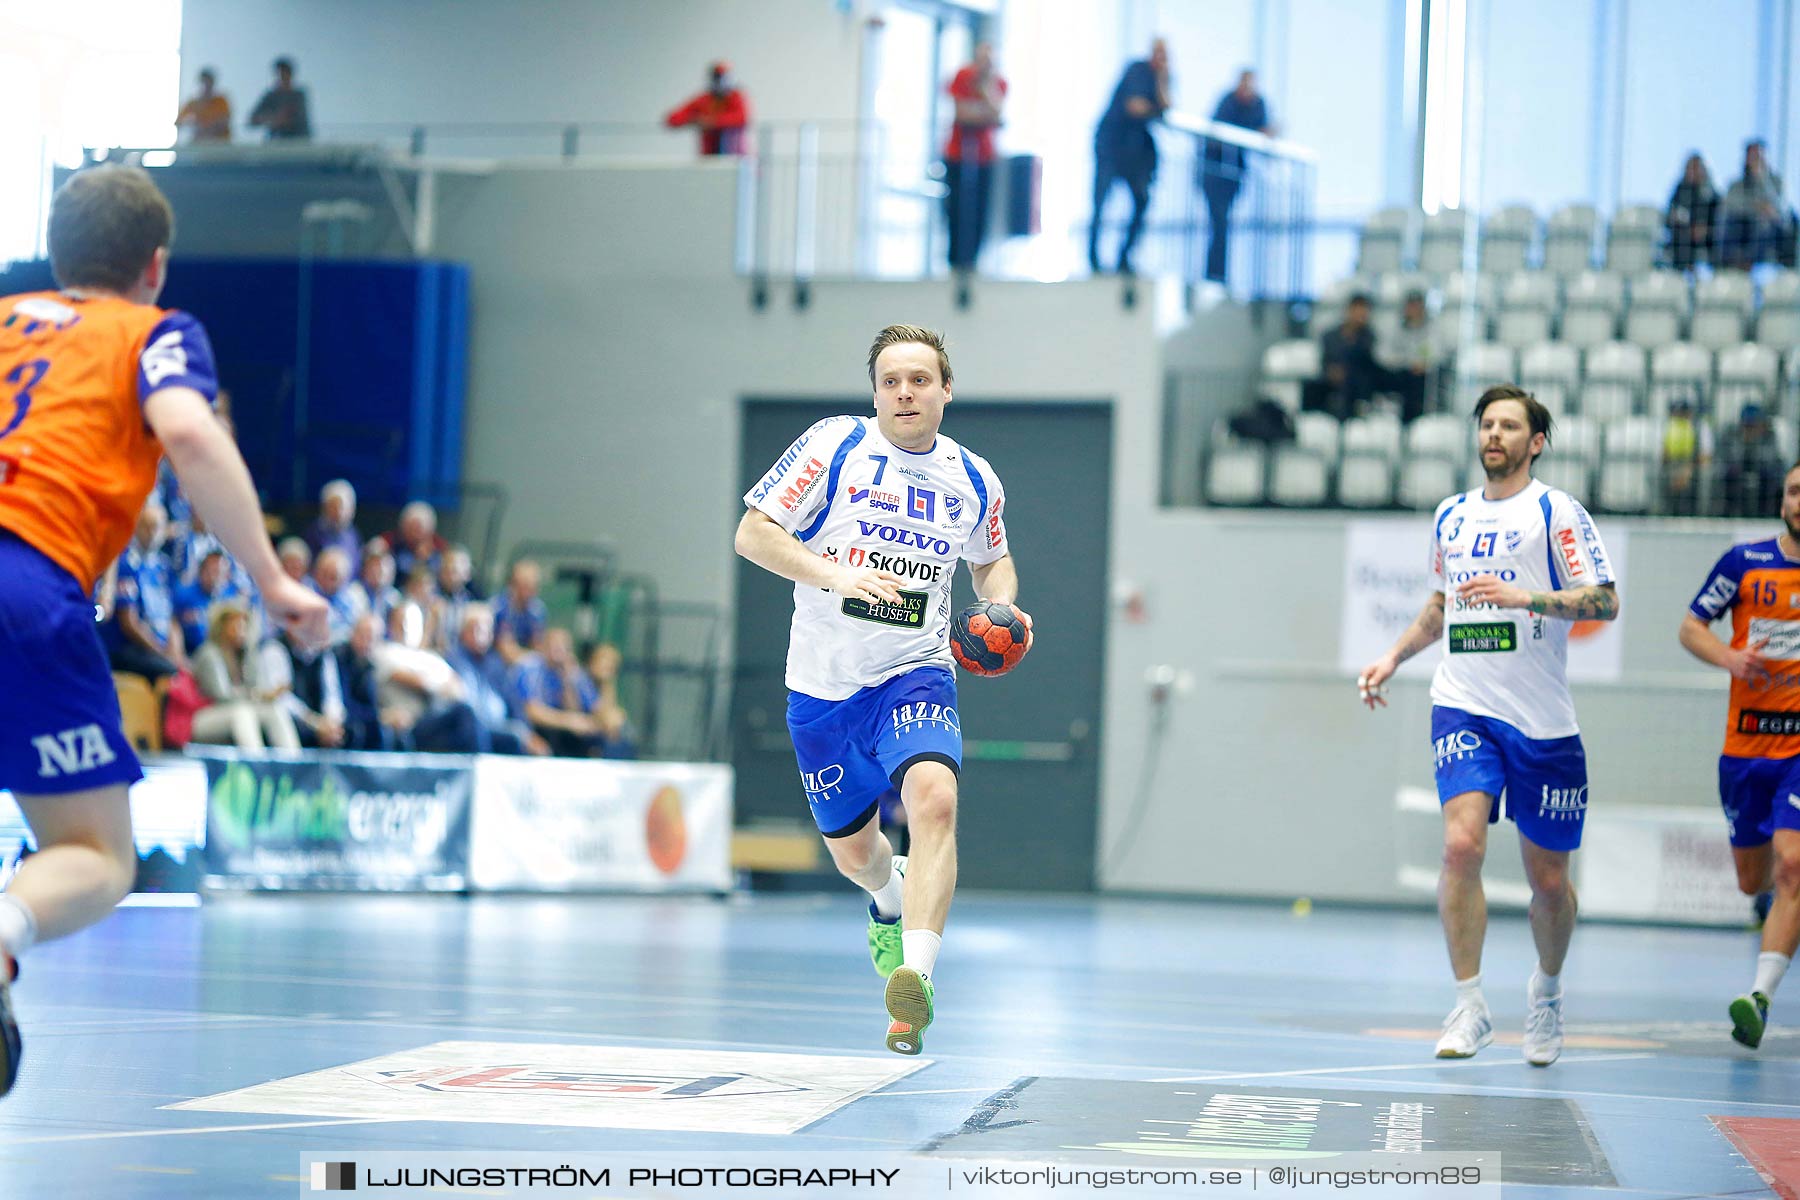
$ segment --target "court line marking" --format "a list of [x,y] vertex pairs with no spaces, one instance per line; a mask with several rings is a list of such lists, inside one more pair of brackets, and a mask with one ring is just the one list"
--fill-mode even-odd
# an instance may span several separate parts
[[98,1133],[58,1135],[0,1140],[0,1146],[13,1146],[68,1142],[197,1135],[201,1134],[246,1132],[285,1129],[389,1123],[404,1123],[409,1119],[379,1117],[226,1125],[168,1129],[113,1131]]
[[[1434,1060],[1427,1061],[1410,1060],[1406,1063],[1299,1069],[1282,1071],[1217,1073],[1207,1075],[1170,1077],[1147,1080],[1154,1083],[1193,1082],[1348,1074],[1363,1072],[1382,1072],[1445,1069],[1451,1060]],[[1558,1061],[1562,1064],[1650,1059],[1658,1056],[1653,1052],[1561,1057]],[[1517,1061],[1496,1058],[1476,1063],[1466,1063],[1466,1068],[1478,1068],[1522,1065]]]
[[[1513,1095],[1540,1098],[1583,1098],[1631,1101],[1653,1101],[1710,1106],[1718,1109],[1735,1108],[1775,1109],[1791,1113],[1797,1108],[1796,1103],[1756,1102],[1736,1100],[1722,1097],[1689,1097],[1658,1095],[1653,1093],[1620,1093],[1542,1088],[1531,1088],[1494,1084],[1461,1083],[1433,1080],[1419,1080],[1409,1083],[1413,1087],[1469,1093]],[[1342,1082],[1369,1084],[1373,1086],[1392,1086],[1394,1080],[1340,1076]],[[1524,1065],[1521,1061],[1503,1065]]]

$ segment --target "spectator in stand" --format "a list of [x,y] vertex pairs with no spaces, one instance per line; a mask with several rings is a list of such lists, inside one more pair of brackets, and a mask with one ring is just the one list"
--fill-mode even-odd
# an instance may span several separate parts
[[348,652],[342,645],[314,652],[298,642],[284,629],[262,648],[265,670],[272,685],[281,680],[289,686],[280,701],[294,721],[301,744],[306,748],[325,749],[355,748],[347,745],[347,710],[339,666]]
[[431,650],[412,648],[392,641],[378,642],[372,649],[382,721],[401,748],[418,752],[475,754],[482,742],[475,712],[468,702],[462,682],[443,657]]
[[1088,247],[1089,266],[1096,275],[1101,272],[1098,244],[1104,206],[1115,182],[1124,182],[1131,194],[1133,210],[1116,262],[1121,274],[1132,274],[1131,253],[1142,230],[1157,162],[1156,144],[1148,126],[1169,108],[1170,84],[1168,51],[1163,38],[1154,40],[1149,58],[1131,63],[1125,70],[1096,129],[1095,146],[1096,163],[1093,214]]
[[493,648],[493,610],[479,602],[472,602],[460,612],[457,637],[444,657],[461,680],[465,694],[478,720],[485,753],[548,755],[551,747],[520,718],[509,696],[506,667]]
[[747,99],[731,78],[731,68],[727,62],[717,61],[709,67],[709,81],[706,89],[666,115],[665,120],[668,127],[696,126],[700,132],[700,151],[703,156],[736,155],[745,152],[745,133],[750,119]]
[[1760,517],[1779,509],[1782,489],[1791,457],[1779,444],[1771,424],[1760,405],[1750,404],[1742,408],[1738,424],[1722,430],[1718,450],[1725,516]]
[[361,589],[351,585],[349,578],[350,562],[341,549],[332,547],[319,554],[313,565],[312,588],[328,602],[328,626],[332,644],[339,644],[349,639],[358,620],[368,613],[367,601]]
[[139,675],[153,683],[188,667],[186,648],[175,614],[173,585],[167,561],[161,554],[166,520],[161,503],[151,496],[140,512],[133,540],[117,563],[113,608],[105,633],[112,670]]
[[360,561],[362,543],[354,524],[357,500],[355,489],[347,480],[339,479],[327,483],[320,491],[320,514],[306,534],[306,541],[315,555],[331,545],[342,549],[349,562]]
[[259,99],[248,121],[250,126],[264,128],[268,141],[289,140],[308,140],[312,137],[307,92],[294,84],[295,65],[290,58],[283,57],[273,61],[274,83]]
[[1424,292],[1414,290],[1405,297],[1400,321],[1378,336],[1375,354],[1376,360],[1383,373],[1382,388],[1400,395],[1403,421],[1410,422],[1425,411],[1429,383],[1432,378],[1435,354]]
[[210,623],[210,609],[221,601],[243,597],[248,604],[246,593],[230,575],[230,558],[221,547],[207,553],[200,562],[194,582],[179,586],[174,593],[174,607],[177,620],[181,627],[185,645],[199,646],[206,640]]
[[946,90],[954,102],[953,122],[944,155],[946,189],[945,206],[948,234],[948,262],[953,271],[970,272],[976,267],[988,222],[995,166],[995,130],[1001,125],[1001,109],[1007,88],[1006,81],[994,70],[992,45],[983,41],[975,47],[971,63],[959,69]]
[[305,540],[296,536],[291,536],[282,540],[277,547],[277,554],[283,571],[288,577],[296,582],[306,582],[312,565],[312,552]]
[[413,501],[403,507],[396,530],[383,535],[392,553],[399,578],[406,578],[415,566],[423,565],[433,574],[439,569],[443,553],[449,548],[449,543],[437,533],[437,515],[433,506],[423,501]]
[[1323,335],[1321,354],[1323,377],[1305,382],[1303,389],[1302,409],[1327,412],[1341,420],[1357,414],[1382,383],[1382,372],[1374,357],[1374,337],[1370,322],[1372,307],[1370,297],[1359,292],[1349,299],[1341,325]]
[[[466,548],[453,545],[442,557],[438,574],[434,615],[438,634],[438,649],[447,652],[454,643],[463,627],[463,615],[470,605],[479,602],[482,598],[472,585],[472,560]],[[490,627],[492,622],[491,608],[488,613]]]
[[383,719],[376,654],[381,638],[381,623],[372,615],[364,612],[354,621],[347,641],[336,648],[338,673],[345,707],[345,746],[352,749],[389,750],[398,748],[399,740],[391,725]]
[[[179,586],[192,584],[196,581],[201,564],[207,556],[216,551],[224,551],[223,543],[211,531],[202,514],[193,511],[187,530],[179,538],[171,536],[167,544],[167,551],[175,583]],[[252,582],[247,572],[227,554],[225,570],[232,585],[239,593],[248,594],[252,591]]]
[[[1201,187],[1208,206],[1210,233],[1205,278],[1221,283],[1226,281],[1230,211],[1248,173],[1247,153],[1240,145],[1209,137],[1204,142],[1201,167]],[[1215,123],[1232,125],[1268,136],[1274,133],[1263,97],[1257,92],[1255,72],[1246,68],[1241,72],[1236,87],[1222,97],[1211,118]]]
[[1713,240],[1718,229],[1719,197],[1703,157],[1696,151],[1688,156],[1682,176],[1671,195],[1665,217],[1669,240],[1670,262],[1674,269],[1684,271],[1711,261]]
[[1662,471],[1666,512],[1673,515],[1697,516],[1700,479],[1712,462],[1714,447],[1710,425],[1696,418],[1694,400],[1686,395],[1672,399],[1662,441]]
[[618,682],[622,659],[619,649],[611,643],[597,643],[589,655],[587,671],[596,684],[597,698],[589,710],[596,730],[598,757],[614,759],[635,759],[637,755],[637,735],[619,698]]
[[1759,138],[1746,143],[1743,175],[1729,188],[1722,205],[1724,224],[1723,258],[1725,266],[1746,269],[1761,262],[1774,260],[1791,267],[1795,260],[1795,218],[1784,197],[1783,181],[1766,162],[1766,144]]
[[591,714],[599,698],[598,687],[576,661],[572,638],[567,629],[549,628],[542,635],[539,653],[523,657],[513,669],[512,685],[517,706],[533,730],[546,740],[557,757],[591,757],[600,745],[599,726]]
[[272,683],[264,676],[261,658],[251,640],[249,611],[242,602],[226,601],[214,607],[208,639],[194,655],[193,667],[196,683],[211,704],[194,714],[192,740],[210,743],[231,742],[241,749],[260,751],[267,744],[281,750],[297,750],[301,746],[292,718],[281,699],[286,690],[280,681]]
[[358,580],[350,587],[360,594],[363,609],[375,616],[381,621],[384,632],[388,629],[392,614],[400,602],[400,593],[393,585],[396,574],[395,561],[385,538],[371,538],[364,547]]
[[217,75],[213,68],[207,67],[198,72],[199,92],[180,107],[176,123],[188,144],[227,143],[231,140],[231,107],[227,96],[215,90]]
[[507,587],[494,602],[495,630],[495,646],[508,666],[516,665],[524,653],[534,649],[548,622],[547,608],[540,596],[541,572],[537,562],[523,558],[512,566]]
[[400,591],[400,599],[389,615],[389,639],[405,647],[429,649],[436,653],[441,640],[438,625],[440,610],[434,577],[427,567],[419,564],[412,569]]

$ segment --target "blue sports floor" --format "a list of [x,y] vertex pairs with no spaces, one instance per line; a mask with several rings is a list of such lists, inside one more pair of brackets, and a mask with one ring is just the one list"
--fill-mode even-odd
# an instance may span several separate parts
[[[1484,971],[1503,1040],[1466,1063],[1437,1063],[1430,1043],[1452,996],[1434,915],[1322,909],[1304,917],[1270,906],[1114,899],[960,896],[938,968],[938,1021],[926,1038],[926,1064],[785,1133],[686,1129],[655,1106],[677,1078],[736,1079],[707,1058],[723,1052],[868,1057],[902,1071],[918,1062],[884,1053],[881,986],[866,960],[863,908],[847,885],[840,894],[705,898],[239,897],[187,909],[125,909],[93,931],[34,952],[15,995],[27,1041],[22,1080],[0,1109],[0,1196],[161,1198],[295,1196],[300,1153],[438,1148],[571,1152],[609,1149],[842,1151],[878,1148],[1010,1152],[1086,1139],[1130,1138],[1144,1114],[1214,1093],[1296,1096],[1432,1115],[1474,1103],[1490,1122],[1478,1143],[1429,1149],[1502,1149],[1511,1197],[1776,1195],[1710,1118],[1800,1118],[1800,1031],[1779,996],[1769,1038],[1755,1055],[1728,1041],[1724,1007],[1747,984],[1757,950],[1754,933],[1582,925],[1565,976],[1571,1045],[1552,1069],[1528,1068],[1515,1045],[1532,953],[1522,917],[1495,914]],[[431,1104],[451,1102],[415,1081],[465,1070],[347,1074],[338,1068],[445,1043],[481,1043],[498,1066],[462,1075],[461,1121],[345,1115],[355,1089]],[[601,1077],[614,1080],[573,1124],[522,1121],[508,1106],[522,1095],[553,1105]],[[311,1101],[241,1099],[203,1110],[166,1107],[322,1071]],[[530,1076],[531,1046],[547,1044],[577,1069]],[[570,1047],[598,1047],[630,1068],[609,1072]],[[630,1105],[635,1129],[607,1123]],[[992,1123],[996,1095],[1010,1116]]]

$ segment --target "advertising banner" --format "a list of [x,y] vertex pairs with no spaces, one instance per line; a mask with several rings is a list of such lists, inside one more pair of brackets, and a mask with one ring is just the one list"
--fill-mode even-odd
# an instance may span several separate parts
[[299,756],[244,756],[230,750],[208,747],[188,751],[204,763],[207,777],[206,864],[208,886],[273,889],[462,890],[466,880],[472,774],[466,757],[346,753]]
[[470,883],[482,890],[536,890],[725,891],[731,887],[732,772],[726,766],[481,756],[475,762]]

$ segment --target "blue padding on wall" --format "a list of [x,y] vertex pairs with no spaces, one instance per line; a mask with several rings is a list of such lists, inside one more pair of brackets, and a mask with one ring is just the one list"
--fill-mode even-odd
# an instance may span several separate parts
[[[461,476],[466,385],[469,286],[467,266],[456,263],[324,260],[192,260],[176,257],[160,304],[192,312],[208,328],[223,384],[232,394],[237,437],[267,506],[314,502],[321,484],[340,475],[351,480],[367,504],[398,504],[421,495],[444,507],[455,507]],[[296,429],[300,300],[305,270],[310,316],[305,429]],[[55,287],[47,263],[19,263],[0,272],[0,295]]]

